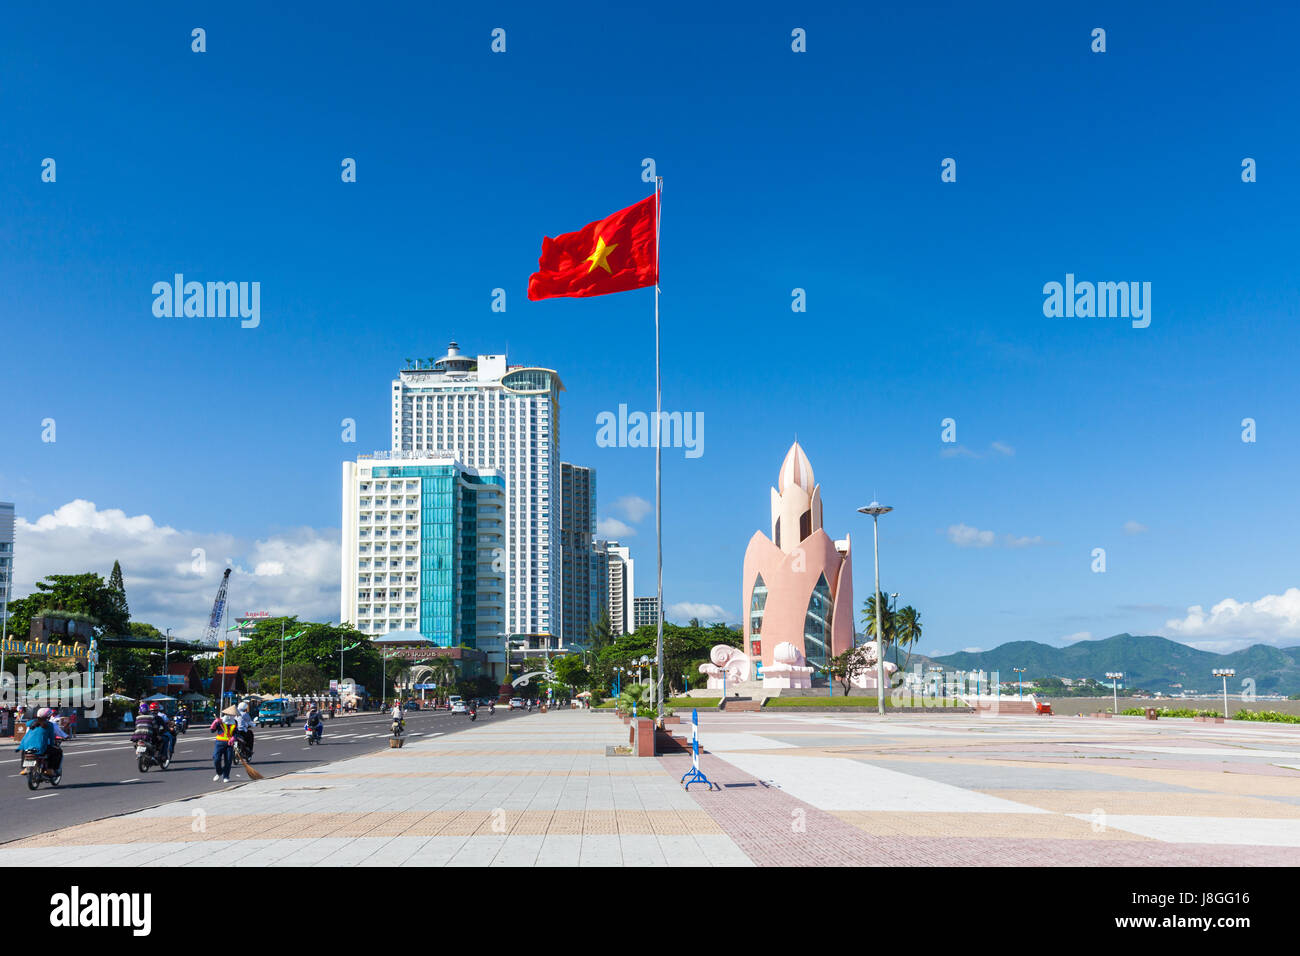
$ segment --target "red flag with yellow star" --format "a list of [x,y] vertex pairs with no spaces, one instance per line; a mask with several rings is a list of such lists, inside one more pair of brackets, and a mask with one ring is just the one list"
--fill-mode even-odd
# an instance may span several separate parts
[[544,238],[538,271],[530,276],[527,298],[535,300],[557,297],[586,297],[631,290],[655,285],[657,280],[656,219],[656,196],[652,195],[644,200],[592,223],[575,232]]

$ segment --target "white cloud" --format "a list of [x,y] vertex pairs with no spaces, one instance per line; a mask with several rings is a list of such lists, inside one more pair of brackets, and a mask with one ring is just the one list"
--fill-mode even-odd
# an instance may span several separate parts
[[714,604],[691,602],[680,602],[668,606],[665,619],[683,623],[697,617],[702,623],[726,622],[728,616],[726,611],[719,605]]
[[949,458],[956,457],[961,457],[978,458],[980,455],[963,445],[948,446],[941,450],[941,457]]
[[1000,454],[1007,456],[1015,456],[1015,451],[1014,447],[999,441],[993,441],[990,446],[992,449]]
[[996,534],[991,531],[982,531],[974,527],[963,524],[950,525],[947,531],[948,540],[960,547],[987,547],[996,543]]
[[[961,649],[963,653],[979,653],[985,650],[981,647],[973,646],[971,647],[966,647]],[[883,627],[883,621],[882,624]]]
[[614,501],[612,508],[634,524],[638,523],[648,514],[653,511],[653,503],[635,495],[626,495]]
[[618,519],[610,517],[598,518],[597,527],[597,533],[599,537],[609,539],[621,539],[636,535],[636,529]]
[[[218,532],[181,530],[157,523],[148,515],[129,516],[119,509],[98,509],[94,503],[79,498],[31,522],[19,517],[15,523],[15,593],[23,596],[34,590],[35,581],[50,573],[96,572],[107,578],[116,559],[121,563],[132,618],[174,630],[175,637],[197,639],[205,626],[225,567],[232,567],[228,601],[232,615],[247,610],[265,610],[319,620],[337,618],[339,604],[340,540],[337,529],[294,528],[263,539],[244,539]],[[207,567],[197,572],[194,549],[201,549]]]
[[1143,533],[1150,529],[1146,526],[1134,520],[1129,520],[1124,523],[1123,528],[1124,533],[1130,535],[1134,535]]
[[1067,645],[1082,641],[1092,640],[1093,636],[1091,632],[1086,631],[1082,631],[1063,636],[1059,640],[1062,645]]
[[1190,606],[1184,618],[1167,620],[1165,626],[1171,636],[1199,648],[1209,650],[1232,650],[1258,643],[1288,646],[1300,640],[1300,588],[1291,587],[1280,595],[1269,594],[1247,604],[1228,597],[1213,606],[1207,613],[1201,605]]
[[1000,543],[1007,548],[1021,548],[1043,544],[1042,536],[1021,536],[1005,534],[1000,537],[993,531],[980,529],[961,523],[948,526],[947,533],[948,540],[959,547],[982,548],[994,546]]

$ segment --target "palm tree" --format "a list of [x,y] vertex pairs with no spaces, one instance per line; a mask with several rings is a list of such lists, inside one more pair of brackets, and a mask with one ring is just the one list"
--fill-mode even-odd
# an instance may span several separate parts
[[647,693],[647,685],[637,683],[633,683],[626,686],[619,698],[621,707],[623,709],[630,712],[634,705],[641,705]]
[[896,611],[895,616],[895,624],[898,634],[898,644],[907,647],[907,660],[903,668],[904,672],[910,662],[913,647],[922,637],[922,627],[919,612],[909,605]]
[[430,665],[433,677],[443,698],[447,697],[447,689],[454,685],[456,672],[454,661],[449,657],[440,655],[432,659]]
[[[894,642],[896,626],[895,613],[890,611],[888,605],[888,599],[884,597],[882,591],[881,600],[884,611],[881,621],[881,635],[883,647],[879,650],[883,654],[890,644]],[[868,640],[875,640],[876,614],[876,594],[872,594],[864,601],[862,616],[864,628]]]

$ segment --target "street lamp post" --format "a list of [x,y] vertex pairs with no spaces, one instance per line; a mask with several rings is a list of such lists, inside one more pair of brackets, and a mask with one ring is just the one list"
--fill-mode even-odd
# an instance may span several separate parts
[[1023,675],[1026,669],[1022,667],[1013,667],[1012,670],[1020,675],[1018,679],[1018,699],[1023,699]]
[[1106,672],[1106,678],[1112,680],[1113,692],[1113,713],[1118,716],[1117,691],[1117,682],[1125,676],[1123,672],[1113,671],[1115,672]]
[[928,671],[931,675],[934,692],[933,696],[938,699],[939,695],[939,688],[938,675],[942,674],[943,668],[937,665],[932,665],[928,667]]
[[876,638],[878,715],[884,717],[884,652],[881,634],[882,602],[879,586],[879,550],[878,517],[893,510],[891,506],[883,506],[876,500],[868,505],[857,509],[861,513],[870,515],[873,519],[874,549],[875,557],[875,626]]
[[1227,678],[1235,676],[1235,669],[1231,668],[1218,668],[1213,671],[1213,676],[1222,678],[1223,684],[1224,712],[1225,720],[1228,716],[1228,698],[1226,684]]
[[166,628],[165,639],[164,670],[164,682],[163,693],[168,695],[170,687],[168,663],[169,659],[169,647],[170,635],[172,628]]

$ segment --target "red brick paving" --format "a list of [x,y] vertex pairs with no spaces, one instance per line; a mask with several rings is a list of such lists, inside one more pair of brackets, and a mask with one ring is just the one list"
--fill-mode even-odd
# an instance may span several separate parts
[[[867,866],[888,861],[891,865],[954,866],[1295,866],[1298,852],[1293,848],[1232,845],[1054,839],[908,837],[871,835],[776,788],[769,787],[711,753],[701,764],[705,773],[720,789],[708,791],[697,785],[690,787],[691,796],[758,866]],[[671,755],[657,758],[665,770],[679,780],[691,764],[689,755]]]

